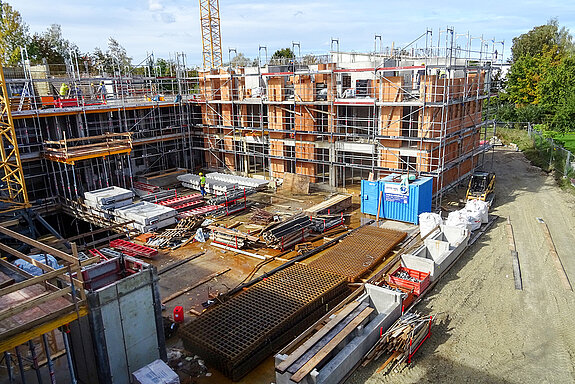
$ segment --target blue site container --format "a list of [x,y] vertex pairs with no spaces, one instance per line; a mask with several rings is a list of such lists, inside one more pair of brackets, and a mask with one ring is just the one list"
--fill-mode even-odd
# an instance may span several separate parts
[[383,217],[388,219],[418,224],[418,217],[421,212],[430,212],[432,204],[433,184],[431,177],[421,177],[409,183],[407,188],[399,182],[395,182],[392,180],[400,175],[392,174],[385,177],[379,181],[379,187],[382,192]]
[[[377,215],[378,202],[380,189],[378,181],[361,180],[361,212],[366,214]],[[380,217],[384,218],[383,217],[383,201],[380,208]]]

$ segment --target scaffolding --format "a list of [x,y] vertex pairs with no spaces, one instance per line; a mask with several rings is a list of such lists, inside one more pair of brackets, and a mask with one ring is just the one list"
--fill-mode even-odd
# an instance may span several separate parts
[[[168,67],[159,66],[151,53],[141,66],[134,68],[90,69],[78,64],[78,58],[73,58],[64,66],[45,65],[6,69],[8,92],[12,98],[14,125],[30,198],[35,204],[55,197],[78,202],[83,192],[113,185],[130,188],[139,175],[174,168],[225,170],[232,173],[282,180],[285,173],[305,174],[312,182],[343,188],[374,175],[381,178],[390,173],[413,173],[433,177],[437,207],[445,192],[457,185],[482,164],[489,123],[483,119],[483,102],[491,96],[492,69],[503,61],[497,54],[495,41],[457,34],[450,28],[435,35],[430,30],[402,48],[381,48],[378,52],[358,53],[336,50],[327,55],[259,61],[256,67],[247,67],[192,70],[187,67],[185,55],[175,54]],[[113,151],[98,138],[119,134],[126,141]],[[65,95],[58,95],[62,83],[68,84],[69,90]]]
[[437,205],[441,205],[441,196],[468,176],[475,169],[481,166],[486,144],[486,123],[482,117],[483,102],[490,97],[492,68],[498,60],[494,42],[456,34],[452,28],[440,32],[434,43],[432,31],[427,31],[405,47],[364,54],[335,51],[326,56],[270,62],[261,67],[220,69],[201,72],[199,81],[203,144],[199,149],[204,150],[206,167],[279,179],[287,172],[309,176],[311,182],[329,183],[333,187],[342,187],[366,178],[372,173],[379,177],[392,173],[414,173],[433,177]]

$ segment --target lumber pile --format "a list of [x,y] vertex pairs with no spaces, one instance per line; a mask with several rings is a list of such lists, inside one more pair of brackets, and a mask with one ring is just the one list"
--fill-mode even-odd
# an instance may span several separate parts
[[245,247],[248,242],[255,242],[260,241],[258,237],[247,234],[234,229],[229,229],[229,228],[210,225],[208,227],[212,232],[212,241],[221,244],[235,248],[240,249]]
[[329,215],[341,212],[348,208],[352,206],[352,195],[339,194],[327,200],[313,206],[305,210],[304,212],[310,215],[321,215],[325,214]]
[[251,221],[255,223],[260,224],[266,225],[273,221],[275,216],[271,213],[262,209],[257,208],[251,218]]
[[262,236],[268,246],[277,249],[284,250],[289,248],[294,245],[303,241],[309,236],[311,229],[312,221],[308,216],[302,215],[296,215],[277,224],[268,227],[262,234]]
[[431,326],[434,320],[434,316],[424,316],[415,312],[408,312],[401,316],[381,337],[363,361],[362,366],[365,366],[374,360],[378,359],[383,355],[389,356],[384,363],[378,368],[377,373],[387,373],[393,371],[399,371],[411,362],[412,357],[422,344],[431,334]]

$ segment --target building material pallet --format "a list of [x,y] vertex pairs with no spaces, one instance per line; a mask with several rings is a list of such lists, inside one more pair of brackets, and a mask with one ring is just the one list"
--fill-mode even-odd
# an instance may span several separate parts
[[278,350],[328,311],[349,293],[345,279],[340,276],[303,265],[296,264],[281,271],[256,284],[224,303],[210,310],[182,328],[180,332],[186,349],[201,356],[213,366],[233,380],[238,380],[246,374],[268,356]]
[[115,249],[119,250],[123,253],[129,256],[132,256],[148,258],[152,258],[158,254],[158,250],[144,246],[120,239],[117,239],[110,242],[110,246]]
[[339,274],[346,277],[351,283],[359,279],[369,271],[374,269],[407,235],[405,232],[379,228],[372,226],[365,226],[348,236],[338,244],[328,250],[318,258],[310,263],[309,265],[317,268]]

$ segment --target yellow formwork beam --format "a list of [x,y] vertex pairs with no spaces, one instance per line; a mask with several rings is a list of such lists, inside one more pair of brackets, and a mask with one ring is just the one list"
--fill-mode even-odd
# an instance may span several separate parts
[[88,314],[88,308],[85,306],[80,306],[77,312],[73,312],[59,316],[54,319],[47,321],[28,330],[23,331],[10,337],[4,338],[0,338],[0,353],[8,351],[33,339],[54,330]]

